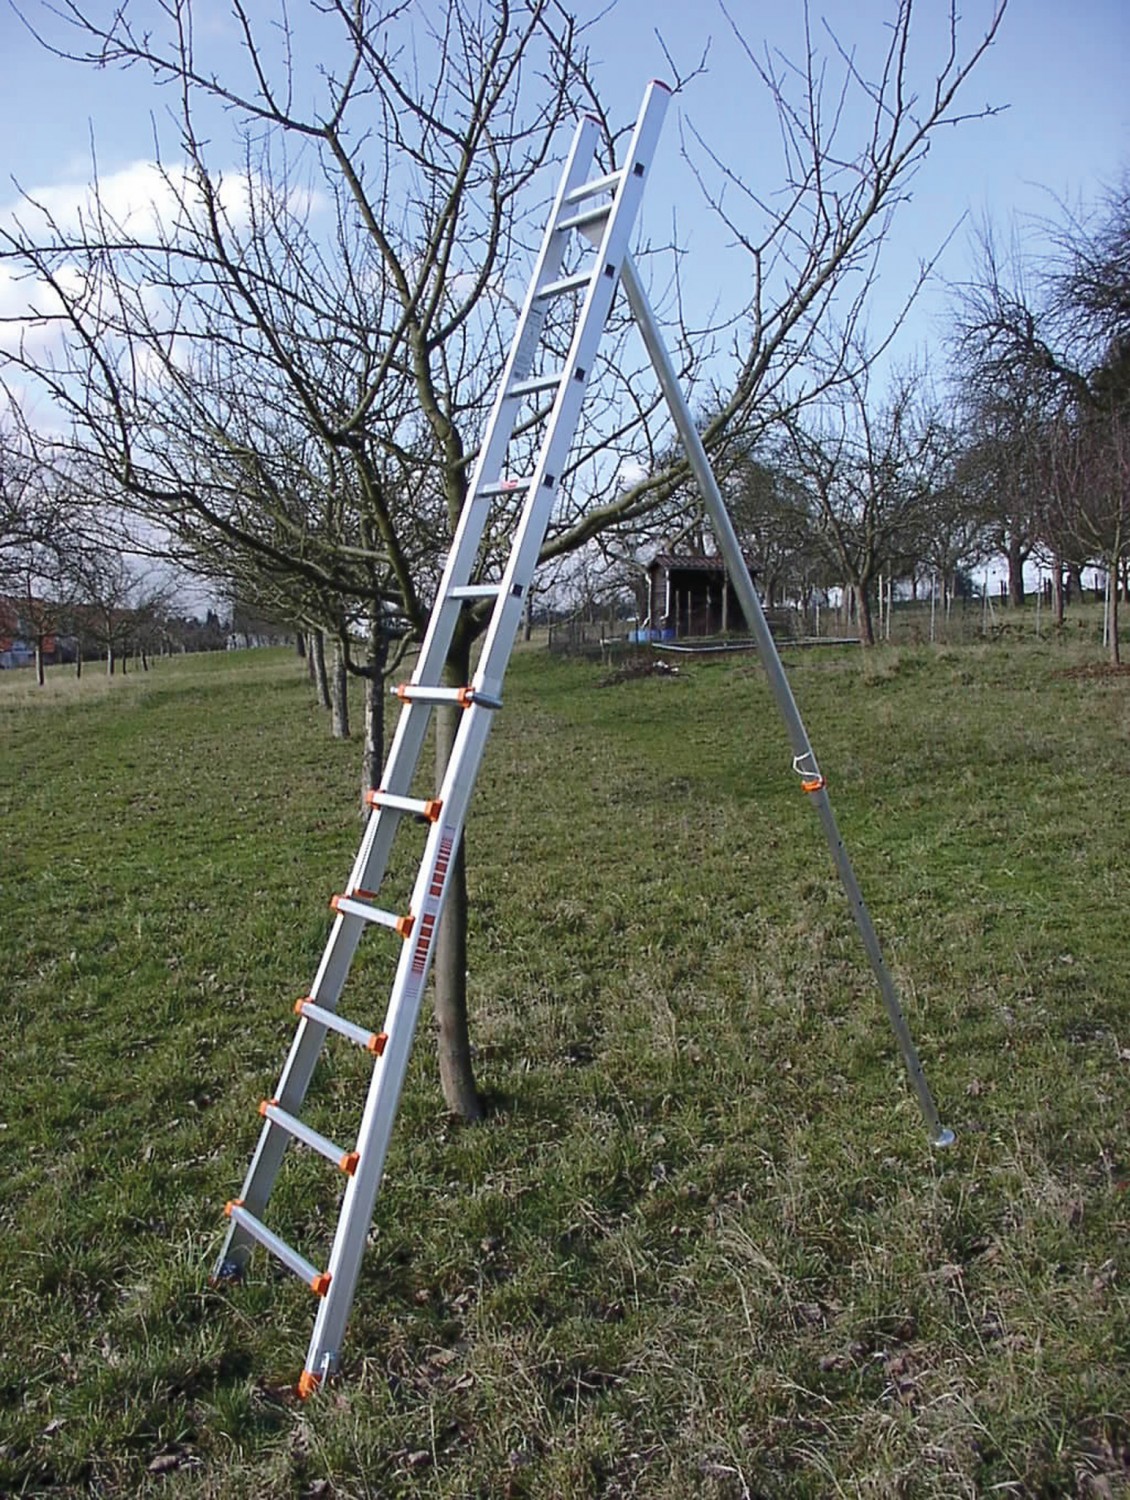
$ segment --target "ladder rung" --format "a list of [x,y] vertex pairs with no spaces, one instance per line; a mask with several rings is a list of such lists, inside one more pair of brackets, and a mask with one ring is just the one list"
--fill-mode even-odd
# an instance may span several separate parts
[[469,600],[496,597],[500,591],[500,584],[478,584],[454,587],[448,592],[448,597],[452,599]]
[[376,907],[370,904],[370,893],[358,890],[345,895],[335,895],[330,902],[331,908],[340,915],[349,915],[358,917],[363,920],[390,928],[406,939],[410,935],[415,919],[410,915],[399,915]]
[[486,498],[504,495],[512,495],[528,488],[531,481],[527,479],[508,479],[480,485],[475,493],[478,497]]
[[246,1209],[238,1199],[227,1204],[225,1211],[230,1218],[302,1280],[306,1282],[317,1295],[324,1297],[329,1288],[331,1278],[328,1273],[321,1272]]
[[309,996],[297,1000],[294,1009],[296,1014],[313,1023],[319,1024],[341,1035],[375,1056],[382,1056],[389,1038],[385,1032],[375,1033],[341,1017],[337,1013],[318,1006]]
[[540,299],[555,297],[588,285],[592,282],[593,276],[591,270],[575,274],[547,284],[537,290],[535,296]]
[[558,231],[580,230],[602,221],[607,218],[612,206],[609,202],[560,220],[557,225]]
[[560,383],[564,372],[558,371],[551,374],[532,378],[517,383],[511,386],[508,392],[510,396],[524,396],[556,388]]
[[280,1107],[277,1100],[263,1100],[258,1108],[261,1115],[330,1161],[346,1174],[352,1176],[356,1169],[360,1156],[356,1151],[348,1152],[297,1118]]
[[408,683],[399,685],[392,689],[393,694],[405,701],[441,704],[450,703],[466,708],[476,705],[494,709],[502,708],[502,700],[475,690],[469,686],[446,688]]
[[622,171],[617,171],[599,178],[593,179],[585,183],[565,194],[563,201],[567,203],[579,202],[598,193],[615,188],[620,182],[622,178]]
[[420,799],[392,794],[380,789],[373,789],[364,794],[366,803],[376,809],[389,810],[413,815],[428,822],[437,821],[442,807],[442,801],[438,799]]

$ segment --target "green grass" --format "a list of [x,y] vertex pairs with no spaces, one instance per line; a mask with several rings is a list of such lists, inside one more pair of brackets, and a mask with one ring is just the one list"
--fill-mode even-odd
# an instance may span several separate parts
[[[824,651],[790,661],[793,683],[945,1120],[959,1132],[950,1152],[930,1150],[830,862],[759,671],[748,658],[682,665],[679,676],[602,683],[603,670],[528,651],[516,657],[469,824],[472,993],[478,1076],[492,1109],[483,1127],[459,1128],[443,1114],[427,1026],[414,1057],[345,1350],[344,1380],[308,1404],[291,1396],[312,1324],[310,1293],[259,1257],[241,1287],[209,1287],[225,1201],[235,1194],[292,1033],[291,1002],[307,989],[357,843],[358,746],[332,743],[294,658],[265,652],[163,663],[124,682],[0,679],[0,938],[7,1001],[0,1055],[0,1495],[215,1496],[1080,1496],[1124,1493],[1130,1469],[1130,967],[1126,915],[1130,678],[1063,676],[1085,648],[1030,640],[946,650]],[[272,1221],[319,1261],[332,1226],[335,1185],[319,1160],[297,1150],[272,1203]],[[326,1052],[310,1107],[340,1140],[354,1133],[363,1082],[353,1050]],[[380,1022],[392,950],[378,933],[363,948],[341,1008],[356,1019]]]

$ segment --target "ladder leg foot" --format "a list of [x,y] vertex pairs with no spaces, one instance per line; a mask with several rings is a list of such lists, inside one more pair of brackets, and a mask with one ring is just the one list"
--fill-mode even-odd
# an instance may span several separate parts
[[210,1278],[212,1285],[220,1285],[237,1283],[243,1279],[244,1267],[242,1263],[234,1259],[224,1259]]

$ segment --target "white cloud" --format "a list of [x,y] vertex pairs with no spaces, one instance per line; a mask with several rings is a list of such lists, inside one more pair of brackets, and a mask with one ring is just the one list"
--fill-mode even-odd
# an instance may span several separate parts
[[[150,160],[139,160],[99,177],[96,183],[69,180],[29,188],[24,197],[0,206],[0,223],[10,226],[18,221],[30,235],[41,234],[50,223],[59,237],[70,238],[97,226],[101,213],[114,237],[147,238],[161,231],[172,236],[184,214],[199,215],[204,202],[195,178],[186,164],[166,168]],[[276,190],[263,174],[235,170],[216,175],[218,203],[231,228],[239,230],[250,222],[252,201],[266,198]],[[327,202],[322,194],[302,186],[286,190],[286,205],[297,215],[320,211]]]
[[[0,227],[18,239],[64,245],[84,239],[147,242],[173,242],[186,213],[198,216],[203,206],[200,192],[186,164],[167,169],[150,160],[138,160],[99,177],[96,184],[73,179],[31,187],[24,197],[0,204]],[[0,265],[0,355],[21,346],[34,354],[48,350],[62,338],[62,324],[51,321],[61,311],[60,299],[50,283],[10,261]],[[218,177],[218,200],[229,227],[237,232],[250,224],[252,203],[271,194],[272,186],[262,175],[233,171]],[[129,313],[123,305],[136,296],[139,305],[156,315],[163,295],[144,282],[124,280],[118,288],[104,279],[97,290],[100,317],[113,323]],[[299,216],[320,211],[327,200],[310,188],[288,189],[287,205]],[[86,285],[80,265],[64,262],[53,267],[53,274],[67,294],[83,293]],[[125,279],[130,273],[124,263],[118,269]]]
[[627,490],[646,479],[650,471],[646,466],[637,460],[627,460],[620,465],[616,475],[616,485],[618,490]]
[[[27,351],[45,349],[57,336],[57,326],[49,320],[57,316],[62,306],[55,290],[49,283],[31,274],[22,274],[5,265],[0,265],[0,353],[13,351],[21,345]],[[68,292],[80,292],[83,286],[81,272],[74,266],[62,266],[56,273],[61,286]]]

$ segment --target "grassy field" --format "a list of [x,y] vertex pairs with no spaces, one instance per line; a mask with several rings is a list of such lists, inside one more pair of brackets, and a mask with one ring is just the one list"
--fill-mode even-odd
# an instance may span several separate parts
[[[165,663],[124,681],[0,679],[0,889],[5,1018],[0,1064],[0,1495],[331,1497],[1118,1496],[1130,1480],[1130,958],[1127,942],[1130,678],[1076,672],[1090,647],[1030,639],[963,648],[816,652],[794,660],[793,683],[944,1117],[959,1135],[948,1153],[930,1150],[830,863],[759,672],[750,658],[682,664],[678,676],[607,680],[607,670],[528,652],[516,658],[468,830],[473,914],[470,965],[478,1075],[492,1110],[483,1127],[459,1128],[443,1115],[427,1027],[417,1047],[346,1346],[344,1380],[313,1402],[292,1397],[314,1314],[309,1292],[260,1257],[240,1287],[210,1288],[208,1270],[292,1032],[291,1002],[308,988],[357,840],[358,746],[332,743],[294,657],[262,652]],[[320,1160],[297,1150],[271,1208],[278,1229],[319,1261],[333,1222],[336,1181]],[[359,1054],[342,1048],[320,1064],[315,1115],[351,1140],[362,1090]],[[373,933],[346,990],[345,1014],[380,1023],[395,939]]]

